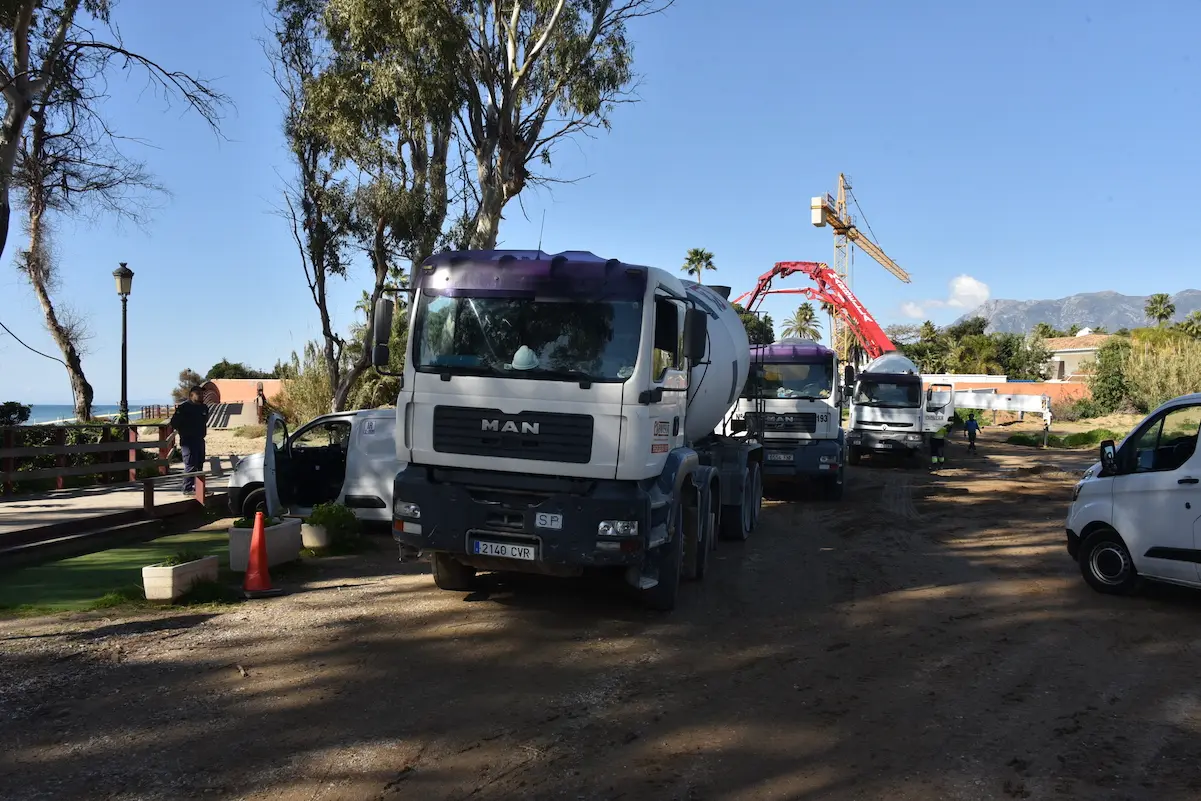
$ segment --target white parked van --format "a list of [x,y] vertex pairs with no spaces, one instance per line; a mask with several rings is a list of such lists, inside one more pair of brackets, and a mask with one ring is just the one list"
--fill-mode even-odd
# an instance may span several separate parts
[[273,472],[281,508],[292,514],[305,514],[319,503],[336,502],[349,506],[361,520],[391,522],[393,481],[401,468],[395,449],[395,409],[375,409],[325,415],[308,422],[289,436],[285,424],[273,417],[272,436],[267,445],[273,452],[274,470],[264,470],[265,453],[253,454],[239,461],[229,482],[230,507],[235,514],[250,516],[256,511],[267,511],[267,473]]
[[1141,421],[1119,445],[1109,440],[1100,445],[1101,461],[1089,469],[1075,487],[1066,526],[1068,553],[1078,561],[1085,580],[1097,591],[1118,594],[1130,592],[1141,577],[1201,588],[1201,455],[1196,448],[1201,424],[1201,393],[1182,396],[1164,404]]

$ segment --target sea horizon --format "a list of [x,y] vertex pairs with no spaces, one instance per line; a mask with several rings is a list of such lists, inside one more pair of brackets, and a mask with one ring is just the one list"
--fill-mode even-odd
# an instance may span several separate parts
[[[68,420],[73,420],[75,416],[73,403],[65,404],[29,404],[31,411],[30,418],[24,425],[33,425]],[[93,416],[118,415],[120,408],[119,404],[105,404],[93,403],[92,410]],[[142,407],[152,405],[171,405],[160,401],[153,403],[129,403],[130,414],[131,418],[135,419],[140,416]]]

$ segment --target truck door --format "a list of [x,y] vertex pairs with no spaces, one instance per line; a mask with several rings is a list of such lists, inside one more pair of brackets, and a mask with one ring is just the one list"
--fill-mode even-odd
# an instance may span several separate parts
[[658,461],[665,454],[683,444],[685,415],[687,400],[687,374],[684,363],[683,327],[686,307],[680,301],[658,294],[655,303],[655,316],[652,379],[652,389],[663,388],[662,400],[650,406],[651,440],[651,461]]

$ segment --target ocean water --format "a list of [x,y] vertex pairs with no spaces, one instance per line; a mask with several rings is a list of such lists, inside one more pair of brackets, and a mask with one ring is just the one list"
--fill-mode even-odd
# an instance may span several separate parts
[[[31,405],[31,415],[27,424],[38,424],[72,419],[74,415],[74,406],[65,404],[54,405],[42,404]],[[119,404],[93,404],[93,415],[98,417],[119,414]],[[135,420],[141,413],[141,405],[130,404],[130,417]]]

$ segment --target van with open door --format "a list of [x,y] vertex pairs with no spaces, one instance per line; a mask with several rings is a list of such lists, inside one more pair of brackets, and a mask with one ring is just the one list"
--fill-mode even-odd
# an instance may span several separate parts
[[231,506],[235,512],[248,516],[257,511],[305,515],[317,504],[335,502],[348,506],[362,520],[389,523],[391,519],[393,481],[402,466],[397,458],[395,444],[395,409],[374,409],[324,415],[306,423],[290,434],[282,418],[273,414],[268,419],[265,451],[240,460],[230,483]]
[[1099,446],[1100,462],[1089,468],[1075,487],[1066,523],[1067,551],[1077,561],[1086,582],[1099,592],[1121,594],[1133,590],[1140,577],[1201,588],[1201,456],[1196,445],[1201,424],[1201,392],[1172,399],[1151,413],[1119,444],[1108,439]]

